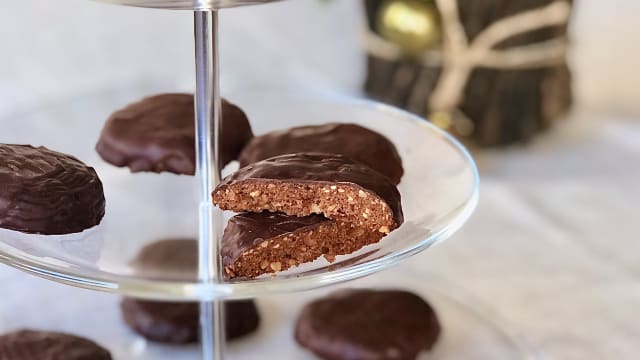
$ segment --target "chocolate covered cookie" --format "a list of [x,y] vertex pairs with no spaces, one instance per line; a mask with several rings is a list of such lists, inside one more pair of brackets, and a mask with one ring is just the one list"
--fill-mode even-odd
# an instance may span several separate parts
[[[122,315],[125,322],[130,328],[148,340],[165,343],[182,344],[197,342],[199,329],[199,303],[177,303],[139,300],[126,298],[121,302]],[[253,300],[245,300],[243,301],[228,301],[224,303],[226,334],[227,340],[235,339],[250,334],[258,328],[260,320],[257,308]]]
[[362,290],[339,291],[306,305],[299,317],[296,325],[295,336],[297,342],[323,359],[334,360],[353,360],[357,359],[378,360],[404,360],[415,359],[421,352],[431,350],[437,341],[441,330],[435,312],[425,300],[410,292],[395,290]]
[[305,126],[276,131],[255,137],[245,146],[238,159],[241,167],[275,156],[305,152],[315,152],[341,154],[366,165],[390,178],[394,184],[398,184],[403,174],[402,161],[394,144],[384,136],[374,131],[355,124],[335,123],[321,125]]
[[[166,171],[178,174],[194,175],[195,171],[195,116],[193,94],[162,94],[145,98],[113,113],[105,124],[96,147],[97,151],[105,161],[120,167],[129,167],[132,172],[161,172]],[[253,136],[248,119],[242,110],[230,102],[222,100],[222,117],[223,127],[221,139],[221,164],[224,165],[236,159],[243,147]]]
[[135,258],[131,261],[131,265],[134,269],[137,275],[149,278],[166,280],[183,281],[195,281],[197,278],[198,254],[198,245],[196,240],[175,238],[157,241],[147,245],[140,250]]
[[320,215],[311,215],[304,217],[299,217],[277,213],[245,213],[237,215],[230,219],[223,235],[221,253],[224,269],[228,278],[243,277],[251,278],[267,273],[283,271],[300,264],[313,261],[323,255],[331,262],[336,256],[351,253],[367,245],[378,242],[385,234],[360,227],[355,227],[348,223],[330,220]]
[[54,235],[77,233],[99,224],[105,213],[105,201],[102,184],[95,170],[73,157],[41,147],[36,148],[29,145],[18,145],[0,144],[0,227],[21,232]]
[[0,360],[111,360],[112,358],[108,351],[92,341],[79,337],[63,333],[26,330],[21,330],[0,336]]
[[[126,298],[121,303],[122,316],[125,322],[130,328],[149,340],[168,343],[190,343],[198,340],[199,303],[181,303],[148,301]],[[192,239],[168,239],[155,242],[142,248],[131,264],[136,274],[145,277],[179,281],[196,281],[198,261],[197,241]],[[260,319],[254,300],[225,302],[226,326],[228,339],[238,338],[252,332],[258,327]]]
[[330,219],[386,234],[401,225],[403,221],[400,194],[395,186],[388,178],[365,165],[341,155],[314,153],[301,153],[274,157],[245,167],[224,179],[213,192],[213,202],[223,209],[238,212],[260,212],[265,211],[280,212],[301,217],[313,214],[321,214]]

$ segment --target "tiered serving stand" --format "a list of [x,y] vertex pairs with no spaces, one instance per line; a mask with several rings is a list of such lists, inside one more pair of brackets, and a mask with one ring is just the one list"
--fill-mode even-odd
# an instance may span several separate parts
[[[322,259],[276,275],[251,280],[224,281],[218,252],[225,215],[211,204],[211,192],[221,178],[217,147],[220,124],[220,106],[217,27],[218,12],[222,8],[270,2],[249,0],[104,0],[109,2],[133,6],[193,10],[195,29],[197,174],[195,178],[150,174],[131,174],[103,163],[88,148],[84,154],[73,153],[96,167],[104,182],[107,201],[107,214],[101,225],[80,234],[47,237],[0,230],[0,261],[22,270],[59,282],[84,288],[155,300],[201,301],[202,358],[222,360],[225,354],[222,303],[224,299],[257,297],[261,295],[309,290],[363,277],[395,264],[450,236],[469,218],[477,203],[479,178],[475,164],[463,146],[451,137],[422,119],[400,110],[370,101],[323,96],[305,97],[295,95],[237,94],[230,98],[247,112],[256,133],[287,127],[336,121],[357,123],[383,133],[396,144],[403,159],[406,173],[400,185],[406,222],[381,242],[350,255],[338,257],[333,264]],[[199,243],[199,269],[197,279],[169,273],[141,274],[134,272],[129,261],[142,246],[164,237],[188,234],[197,227]],[[68,129],[76,127],[92,139],[97,139],[99,129],[79,119],[66,124]],[[58,144],[41,144],[64,152],[65,141]],[[50,112],[42,115],[41,131],[47,131],[45,117],[56,116]],[[7,132],[20,135],[22,124],[17,124]],[[95,115],[107,117],[109,109],[104,109],[105,113]],[[111,109],[126,104],[125,99]]]

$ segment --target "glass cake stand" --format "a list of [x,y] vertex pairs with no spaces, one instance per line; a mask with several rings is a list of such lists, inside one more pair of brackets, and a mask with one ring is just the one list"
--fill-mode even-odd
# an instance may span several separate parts
[[[220,96],[218,80],[217,8],[263,3],[268,1],[222,0],[218,1],[118,0],[112,2],[129,5],[194,10],[196,53],[196,131],[197,177],[149,174],[129,174],[127,170],[117,169],[99,160],[93,150],[100,126],[86,121],[86,113],[96,114],[97,119],[106,119],[111,111],[137,98],[119,98],[127,91],[113,93],[113,102],[107,104],[104,97],[88,111],[81,113],[81,107],[90,104],[91,100],[75,101],[73,109],[47,109],[30,121],[3,124],[3,133],[13,136],[1,142],[34,144],[73,154],[95,167],[103,181],[107,200],[107,213],[101,225],[80,234],[60,236],[40,236],[0,230],[0,262],[55,281],[85,288],[150,299],[181,301],[201,301],[201,340],[204,359],[222,359],[225,354],[222,299],[253,297],[264,294],[308,290],[342,282],[367,275],[397,263],[448,237],[463,225],[477,205],[479,179],[475,164],[463,146],[450,136],[416,116],[394,108],[369,101],[321,96],[308,97],[261,94],[224,94],[246,111],[257,134],[276,129],[331,121],[357,123],[384,134],[397,145],[404,162],[405,174],[399,188],[403,197],[405,223],[378,244],[368,246],[353,254],[338,257],[333,264],[321,259],[280,274],[247,281],[224,281],[218,252],[225,214],[212,205],[210,193],[222,177],[217,153],[220,118]],[[169,236],[191,236],[199,240],[199,269],[191,279],[166,272],[141,275],[132,269],[130,261],[142,246]],[[88,137],[70,142],[66,130],[71,128]],[[55,126],[50,117],[65,119],[65,126]],[[26,124],[38,127],[33,132]]]
[[[155,85],[145,89],[116,89],[85,95],[20,116],[20,122],[13,119],[0,119],[0,142],[31,143],[72,154],[95,168],[103,182],[107,204],[106,216],[100,225],[81,233],[61,236],[32,235],[0,228],[0,261],[52,280],[89,289],[145,298],[177,301],[212,300],[218,298],[246,298],[266,294],[307,290],[362,277],[395,264],[448,237],[463,225],[474,209],[478,198],[478,176],[473,161],[458,142],[428,122],[401,110],[366,100],[320,95],[303,95],[287,93],[265,94],[238,93],[224,95],[246,111],[256,134],[294,126],[326,123],[327,120],[360,124],[384,134],[395,143],[402,158],[405,171],[399,189],[402,195],[405,223],[377,244],[368,246],[351,255],[338,256],[333,264],[321,259],[278,274],[251,280],[210,283],[200,281],[195,274],[190,278],[168,272],[138,274],[130,262],[143,246],[163,238],[177,237],[198,238],[198,208],[193,206],[198,199],[198,178],[168,174],[139,173],[131,174],[128,169],[118,168],[103,161],[94,150],[103,122],[113,110],[154,91]],[[238,167],[233,163],[223,170],[227,174]]]
[[[5,268],[6,278],[2,279],[3,299],[0,303],[0,334],[24,327],[79,334],[96,341],[111,351],[115,360],[189,360],[202,358],[197,345],[170,346],[145,340],[123,324],[119,306],[120,298],[89,291],[81,291],[33,277],[12,276],[16,273]],[[336,287],[394,288],[409,289],[429,301],[436,311],[443,330],[442,335],[433,351],[418,360],[546,360],[545,354],[534,351],[530,345],[522,340],[517,328],[503,319],[493,304],[469,294],[457,284],[451,282],[446,273],[440,275],[427,271],[418,271],[408,266],[400,266]],[[315,356],[298,345],[293,336],[293,328],[298,315],[307,303],[336,290],[332,287],[298,293],[293,296],[286,294],[262,296],[256,301],[262,318],[258,331],[249,336],[230,342],[225,353],[226,359],[249,360],[281,359],[288,360],[319,360]],[[38,296],[25,296],[24,288],[38,289]],[[43,299],[65,299],[65,301],[48,301]],[[41,311],[46,301],[48,311]]]

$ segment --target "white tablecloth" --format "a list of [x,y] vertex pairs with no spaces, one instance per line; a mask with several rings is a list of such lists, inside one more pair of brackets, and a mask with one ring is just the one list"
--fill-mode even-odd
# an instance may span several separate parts
[[[433,273],[487,305],[549,359],[637,359],[640,353],[640,325],[637,320],[640,303],[640,226],[638,220],[640,213],[640,105],[637,94],[640,33],[636,29],[640,3],[634,0],[579,1],[573,29],[575,42],[572,58],[577,75],[576,86],[578,102],[575,110],[563,124],[525,146],[477,154],[483,178],[481,200],[477,213],[463,230],[448,241],[392,270],[399,276],[408,271]],[[150,83],[162,90],[190,90],[192,86],[192,22],[190,13],[121,8],[80,0],[33,0],[6,2],[0,9],[0,118],[17,120],[35,106],[66,101],[84,93],[127,86],[147,89]],[[340,0],[329,4],[308,0],[298,0],[265,6],[223,12],[223,89],[233,91],[250,88],[358,92],[364,66],[362,53],[358,47],[358,29],[363,19],[357,1]],[[115,312],[116,297],[59,286],[1,267],[0,326],[53,326],[73,331],[71,323],[42,324],[37,312],[49,307],[79,321],[73,303],[82,304],[83,309]],[[278,302],[296,301],[291,297],[279,297]],[[1,134],[1,139],[10,139],[10,134]]]

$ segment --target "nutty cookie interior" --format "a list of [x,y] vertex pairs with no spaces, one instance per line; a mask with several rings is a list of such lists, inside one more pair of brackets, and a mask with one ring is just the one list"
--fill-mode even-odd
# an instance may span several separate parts
[[313,214],[321,214],[332,220],[347,222],[353,225],[386,234],[399,226],[403,220],[400,195],[397,189],[388,178],[364,165],[339,155],[312,153],[304,153],[274,157],[243,168],[225,179],[213,192],[213,202],[223,209],[239,212],[249,211],[254,212],[268,211],[273,212],[282,212],[289,215],[302,216]]
[[221,253],[225,272],[228,278],[244,277],[251,278],[267,273],[279,272],[304,263],[313,261],[322,256],[332,262],[337,255],[349,254],[367,245],[380,241],[384,234],[344,222],[330,220],[318,215],[298,217],[277,213],[268,213],[244,213],[230,219],[223,237]]

